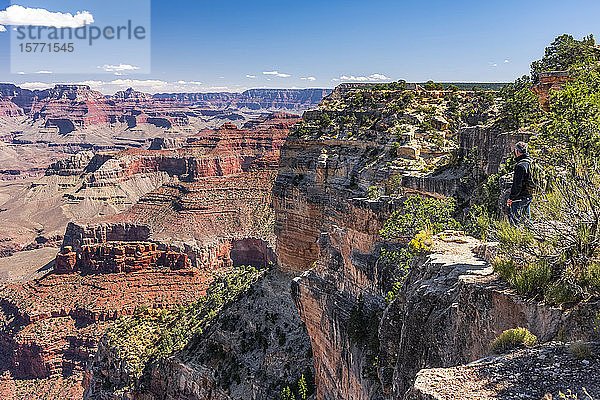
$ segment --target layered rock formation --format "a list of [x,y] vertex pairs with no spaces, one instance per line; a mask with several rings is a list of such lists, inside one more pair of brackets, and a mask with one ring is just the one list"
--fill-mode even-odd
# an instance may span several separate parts
[[[291,134],[282,150],[279,173],[274,189],[274,205],[276,213],[275,233],[278,237],[277,250],[281,267],[287,270],[303,271],[311,267],[316,259],[318,248],[316,243],[319,236],[333,225],[344,226],[347,220],[348,207],[347,200],[365,196],[368,188],[373,187],[377,196],[388,193],[416,190],[451,195],[455,193],[464,173],[460,169],[445,168],[443,173],[435,171],[448,162],[448,153],[469,140],[479,140],[468,130],[437,130],[423,123],[438,118],[456,116],[449,110],[451,98],[443,98],[427,92],[417,95],[410,91],[371,91],[362,89],[360,84],[348,89],[344,85],[323,101],[321,109],[304,113],[304,123]],[[469,102],[473,94],[466,91],[455,99],[461,107]],[[486,131],[488,136],[498,135],[498,132]],[[412,155],[402,152],[412,148]],[[414,96],[420,97],[412,103]]]
[[[53,273],[31,282],[7,285],[0,294],[2,314],[3,367],[8,399],[25,390],[28,396],[35,391],[23,389],[28,379],[39,378],[53,391],[53,383],[70,376],[68,399],[82,394],[81,382],[86,363],[95,352],[99,335],[120,316],[131,314],[137,306],[146,305],[153,309],[164,309],[197,301],[214,275],[241,265],[264,267],[275,262],[271,190],[276,175],[279,153],[290,127],[300,119],[292,114],[274,114],[252,122],[242,129],[228,123],[215,130],[205,129],[189,139],[151,150],[134,149],[96,154],[85,152],[51,165],[38,185],[28,189],[29,196],[46,203],[43,212],[50,215],[52,200],[61,211],[85,210],[88,214],[79,213],[88,223],[68,223],[60,253],[56,257]],[[286,331],[276,334],[302,337],[295,347],[308,345],[307,335],[293,332],[300,324],[288,293],[281,288],[289,282],[289,277],[277,277],[277,290],[270,288],[268,307],[282,314],[281,319],[287,323]],[[275,393],[286,380],[298,379],[297,370],[309,365],[304,347],[301,363],[286,367],[284,363],[275,363],[266,380],[277,381],[269,390]],[[279,348],[261,355],[265,364],[272,362],[287,341],[283,341]],[[254,369],[254,356],[249,357],[247,371]],[[246,300],[248,307],[260,300]],[[275,322],[263,322],[275,330]],[[109,217],[101,215],[124,211]]]
[[174,93],[168,94],[164,93],[154,95],[153,98],[158,99],[165,99],[177,101],[187,104],[212,109],[222,109],[224,108],[257,110],[262,109],[272,111],[301,112],[305,110],[315,108],[323,98],[332,91],[328,89],[253,89],[238,93]]
[[[184,242],[197,240],[212,241],[216,246],[220,244],[217,238],[223,236],[233,239],[252,237],[264,239],[273,245],[273,237],[260,232],[267,231],[270,223],[270,189],[276,173],[279,151],[291,127],[299,118],[291,114],[273,114],[250,122],[244,129],[238,129],[234,124],[225,124],[217,130],[204,129],[195,135],[167,146],[157,145],[152,150],[130,149],[117,152],[83,152],[52,164],[45,170],[45,175],[22,189],[2,206],[9,212],[0,215],[3,225],[0,235],[9,239],[0,245],[7,255],[26,248],[39,237],[45,238],[44,245],[57,245],[70,221],[94,221],[95,226],[104,222],[106,217],[125,212],[110,221],[116,224],[127,223],[152,228],[156,239],[178,241],[177,245],[184,250]],[[148,234],[114,237],[108,240],[148,240]],[[76,246],[69,237],[64,245]],[[171,234],[175,226],[181,228],[175,235]]]
[[[68,387],[80,396],[82,392],[81,381],[83,372],[90,357],[94,355],[99,338],[110,323],[121,316],[131,314],[138,306],[165,307],[191,301],[201,296],[212,278],[186,265],[184,254],[164,253],[157,252],[154,244],[128,244],[112,243],[99,246],[85,247],[79,257],[69,251],[57,256],[58,274],[49,274],[39,279],[26,283],[8,285],[1,290],[0,339],[2,346],[2,383],[13,393],[4,393],[5,398],[14,398],[24,379],[39,378],[46,382],[63,377],[73,376]],[[123,272],[118,272],[118,265],[124,265]],[[35,396],[35,387],[28,394]],[[77,273],[77,269],[83,270],[85,274]],[[101,276],[95,272],[105,272]]]
[[[299,118],[289,114],[274,114],[252,122],[240,130],[232,124],[226,124],[216,131],[204,130],[180,149],[171,151],[185,161],[180,167],[179,179],[144,195],[135,205],[125,212],[111,217],[109,223],[147,226],[150,232],[150,238],[189,253],[192,262],[199,267],[219,268],[223,266],[244,265],[265,266],[275,261],[274,251],[274,236],[272,230],[274,215],[271,206],[271,193],[277,170],[277,161],[289,129]],[[152,152],[135,152],[141,156]]]
[[159,251],[157,243],[143,242],[116,242],[112,241],[100,244],[82,246],[79,253],[72,251],[71,247],[64,247],[62,252],[57,255],[54,267],[55,272],[61,274],[69,274],[78,271],[84,273],[113,273],[142,271],[155,267],[176,270],[189,269],[189,264],[186,254],[170,251]]
[[331,91],[323,89],[288,90],[266,89],[254,89],[239,93],[209,93],[163,94],[151,95],[130,89],[120,91],[111,96],[105,96],[86,85],[72,84],[60,84],[51,89],[33,91],[25,90],[11,84],[1,84],[0,89],[0,115],[8,117],[30,116],[33,122],[42,121],[42,126],[50,132],[55,131],[62,135],[85,129],[93,125],[110,125],[121,124],[130,129],[142,124],[148,124],[167,129],[189,125],[191,116],[200,117],[204,115],[214,117],[226,110],[221,116],[225,118],[235,112],[241,112],[240,119],[245,120],[244,113],[283,111],[301,112],[314,107]]
[[[418,122],[437,115],[419,113],[425,101],[452,125],[457,122],[445,107],[444,95],[425,95],[417,101],[417,105],[386,111],[403,99],[404,92],[351,89],[325,100],[320,110],[305,114],[305,124],[293,132],[282,151],[279,174],[274,189],[278,259],[282,268],[289,271],[307,271],[293,283],[293,295],[310,337],[314,356],[318,399],[398,399],[410,390],[420,368],[450,366],[470,362],[487,355],[489,343],[504,330],[521,326],[528,328],[543,341],[553,339],[562,327],[574,338],[591,339],[597,303],[582,304],[568,312],[523,300],[498,279],[489,264],[474,253],[482,244],[461,234],[447,233],[436,239],[431,256],[414,260],[411,271],[395,299],[386,304],[397,271],[383,259],[381,249],[397,249],[401,244],[384,240],[378,235],[385,221],[402,203],[402,194],[411,194],[411,189],[429,192],[421,195],[453,194],[459,187],[464,169],[446,166],[441,174],[427,173],[423,165],[438,165],[433,145],[437,140],[428,124]],[[496,172],[503,155],[510,153],[510,145],[523,136],[500,133],[486,127],[468,127],[469,118],[460,122],[456,131],[447,135],[445,149],[461,147],[476,158],[475,166],[487,173]],[[479,110],[478,115],[493,115],[494,107],[490,110]],[[406,155],[403,145],[420,151]],[[473,101],[475,94],[464,94],[465,103]],[[477,154],[467,151],[476,142]],[[392,129],[400,121],[401,130]],[[385,193],[401,194],[390,198]],[[374,200],[364,199],[367,194]]]
[[550,101],[551,91],[556,91],[561,90],[566,83],[571,79],[569,71],[550,71],[548,72],[541,72],[539,78],[539,82],[532,87],[532,91],[538,95],[540,104],[545,110],[548,110]]

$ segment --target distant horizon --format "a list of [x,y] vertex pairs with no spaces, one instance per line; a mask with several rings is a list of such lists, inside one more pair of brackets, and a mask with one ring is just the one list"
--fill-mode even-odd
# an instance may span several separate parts
[[[56,0],[50,3],[42,0],[0,0],[0,80],[14,82],[30,90],[47,88],[53,82],[83,83],[103,93],[113,93],[131,86],[146,93],[183,93],[240,92],[252,88],[334,88],[338,83],[352,81],[377,83],[405,79],[411,82],[510,82],[530,72],[530,64],[543,56],[545,48],[558,36],[566,33],[580,39],[598,30],[597,17],[600,13],[600,3],[594,0],[578,0],[567,5],[557,0],[483,2],[472,0],[449,2],[439,0],[417,1],[374,0],[366,6],[357,0],[320,2],[310,0],[284,4],[270,0],[249,3],[236,0],[225,0],[219,3],[198,1],[165,2],[148,0],[121,2],[110,0],[99,3],[83,3],[73,0]],[[8,9],[16,4],[25,10],[51,12],[59,16],[61,26],[74,26],[83,15],[90,20],[90,29],[111,25],[117,17],[136,19],[151,5],[150,23],[144,25],[151,41],[149,50],[132,46],[133,51],[116,53],[99,42],[91,46],[76,44],[77,49],[86,52],[64,64],[73,63],[80,70],[76,73],[67,73],[40,58],[21,69],[12,62],[11,34],[26,22],[14,19]],[[57,26],[58,22],[38,21],[38,25]],[[116,5],[119,13],[111,12]]]
[[[344,81],[336,83],[334,86],[326,87],[307,87],[303,88],[293,87],[289,88],[281,87],[253,87],[241,88],[238,90],[216,90],[212,91],[208,90],[188,91],[160,91],[154,92],[142,90],[133,86],[121,88],[111,92],[105,92],[92,86],[88,83],[84,82],[60,82],[48,83],[46,87],[33,89],[26,86],[27,82],[22,83],[12,82],[0,82],[0,85],[14,85],[22,89],[29,90],[33,92],[47,90],[53,88],[58,85],[70,85],[87,86],[92,90],[102,93],[104,95],[113,95],[119,92],[130,89],[150,95],[165,94],[193,94],[200,93],[204,94],[219,93],[241,93],[252,90],[266,89],[267,90],[332,90],[342,84],[358,84],[373,85],[391,83],[397,81],[367,82]],[[445,85],[462,84],[471,84],[475,85],[482,84],[490,84],[497,85],[511,83],[507,81],[439,81],[434,82]],[[428,81],[405,81],[409,83],[423,84]]]

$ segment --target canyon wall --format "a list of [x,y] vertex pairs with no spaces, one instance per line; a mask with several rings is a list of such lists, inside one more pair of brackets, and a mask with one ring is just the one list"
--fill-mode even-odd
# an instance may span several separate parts
[[[378,234],[392,212],[401,208],[403,197],[414,193],[434,197],[454,194],[466,171],[460,166],[443,168],[441,173],[420,171],[418,151],[407,157],[396,143],[398,132],[387,128],[400,118],[383,110],[403,93],[387,91],[385,106],[377,105],[377,91],[354,90],[325,99],[320,110],[304,114],[304,124],[293,131],[281,152],[280,169],[274,188],[278,261],[284,270],[304,273],[293,282],[293,296],[310,337],[314,356],[317,399],[398,399],[411,389],[416,374],[421,368],[451,366],[472,361],[487,355],[489,343],[504,330],[521,326],[528,328],[542,340],[552,340],[562,327],[573,338],[590,339],[591,325],[598,304],[584,304],[568,312],[522,299],[497,278],[488,262],[481,257],[483,244],[460,233],[446,233],[434,239],[431,256],[415,258],[410,272],[396,297],[388,297],[399,272],[385,261],[381,249],[399,249],[403,243],[385,241]],[[446,133],[446,139],[464,159],[477,146],[477,167],[488,173],[496,172],[504,155],[510,154],[512,145],[527,135],[496,132],[490,127],[462,125],[454,134]],[[427,149],[435,136],[423,132],[421,109],[424,104],[434,104],[441,115],[451,120],[442,100],[424,96],[414,109],[402,110],[404,145],[419,150]],[[369,119],[366,130],[352,126],[345,121],[360,121],[366,114]],[[357,106],[356,99],[376,98],[366,106]],[[435,162],[431,150],[425,161]],[[395,197],[384,196],[395,191]]]
[[[224,124],[218,129],[204,129],[192,137],[150,150],[134,149],[96,154],[84,152],[51,164],[37,185],[27,188],[27,200],[36,205],[43,202],[45,207],[36,207],[48,217],[57,210],[80,218],[53,219],[66,225],[61,250],[43,278],[29,282],[8,285],[0,291],[2,353],[0,357],[2,397],[35,396],[35,388],[25,386],[35,378],[49,390],[41,391],[52,398],[64,387],[65,398],[80,398],[91,377],[85,368],[95,353],[100,336],[122,316],[129,315],[141,306],[157,309],[173,309],[175,305],[195,303],[204,297],[206,288],[214,277],[244,265],[266,268],[275,262],[271,197],[280,151],[290,127],[300,119],[293,114],[272,114],[248,123],[241,129],[232,124]],[[261,379],[270,382],[269,394],[278,391],[283,383],[298,378],[298,369],[307,367],[308,339],[297,314],[287,312],[295,308],[286,285],[291,278],[280,276],[267,283],[268,294],[262,289],[269,315],[257,313],[255,335],[276,337],[281,343],[268,353],[260,352],[264,363],[273,362],[284,347],[303,348],[299,363],[292,357],[273,364],[273,371]],[[169,373],[191,373],[210,382],[210,376],[173,364]],[[257,355],[249,355],[246,369],[251,373]],[[287,326],[283,332],[271,318],[280,318]],[[31,213],[27,202],[21,202],[22,213]],[[111,207],[112,211],[97,212],[96,205]],[[255,297],[243,307],[252,307],[261,300]],[[248,339],[239,337],[238,347],[245,346]],[[222,382],[209,389],[216,395]]]
[[[123,315],[130,315],[138,306],[161,307],[170,307],[183,302],[190,302],[202,296],[212,277],[190,267],[183,254],[156,251],[156,245],[149,243],[111,243],[84,247],[76,253],[67,249],[57,256],[55,271],[39,279],[26,283],[5,285],[0,292],[0,337],[3,398],[16,398],[19,389],[17,385],[30,379],[38,379],[46,385],[50,382],[61,383],[71,396],[81,396],[83,390],[81,383],[88,361],[95,353],[99,339],[109,325]],[[29,395],[37,396],[34,387]]]

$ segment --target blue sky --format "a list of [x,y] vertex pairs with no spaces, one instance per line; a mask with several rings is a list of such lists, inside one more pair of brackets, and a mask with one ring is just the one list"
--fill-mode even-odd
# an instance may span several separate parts
[[[600,2],[596,0],[562,1],[549,0],[461,1],[382,1],[318,1],[288,2],[280,1],[151,1],[151,74],[142,74],[137,70],[103,73],[95,71],[73,74],[10,74],[9,32],[0,33],[0,81],[26,83],[32,86],[55,82],[89,82],[101,91],[110,92],[128,84],[150,92],[174,90],[197,91],[241,90],[253,87],[332,87],[341,81],[358,79],[375,81],[405,79],[409,81],[509,81],[528,72],[530,61],[541,57],[544,48],[559,34],[569,33],[579,38],[590,33],[599,33]],[[116,17],[108,10],[107,1],[37,0],[14,1],[15,5],[64,12],[90,11],[97,22]],[[120,59],[109,50],[100,49],[92,61],[99,65],[136,65],[136,59]],[[121,1],[124,15],[137,15],[130,1]],[[0,1],[0,10],[6,9],[11,3]]]

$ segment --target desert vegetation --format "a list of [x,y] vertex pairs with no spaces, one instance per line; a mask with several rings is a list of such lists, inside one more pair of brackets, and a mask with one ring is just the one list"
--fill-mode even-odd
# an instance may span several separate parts
[[[598,157],[600,146],[600,54],[591,35],[579,41],[568,35],[559,36],[546,50],[544,57],[532,64],[531,75],[520,78],[500,91],[502,97],[501,116],[496,123],[500,128],[509,130],[526,129],[531,132],[530,151],[535,161],[532,168],[536,190],[532,222],[524,228],[514,228],[504,222],[498,199],[501,195],[501,176],[511,173],[511,160],[495,175],[489,176],[480,186],[479,195],[468,210],[467,224],[471,232],[499,242],[498,257],[494,264],[496,271],[523,295],[541,299],[553,304],[572,304],[600,294],[599,249],[600,198],[597,191],[600,175]],[[536,95],[530,89],[532,83],[538,82],[541,73],[556,69],[568,70],[570,78],[561,90],[552,91],[547,111],[541,108]]]
[[140,305],[132,316],[122,317],[107,333],[108,345],[118,351],[119,357],[125,361],[134,378],[139,377],[148,363],[159,359],[181,349],[196,335],[200,334],[217,315],[221,309],[247,290],[260,276],[262,272],[252,267],[240,267],[218,278],[212,283],[205,297],[201,297],[197,302],[178,306],[172,309],[155,309]]

